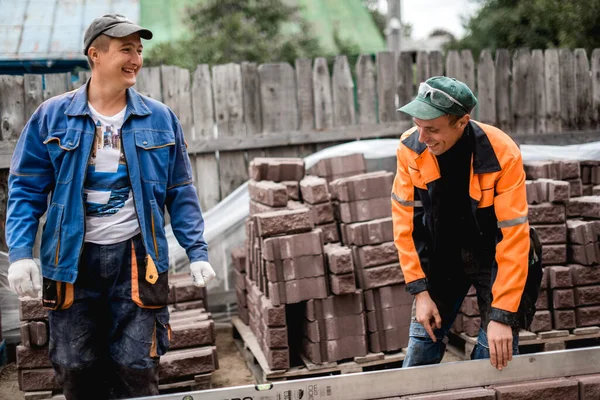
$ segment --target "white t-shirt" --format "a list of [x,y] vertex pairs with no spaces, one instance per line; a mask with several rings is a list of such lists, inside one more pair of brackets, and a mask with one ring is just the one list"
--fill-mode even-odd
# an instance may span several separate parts
[[100,114],[88,103],[96,128],[92,152],[88,164],[84,188],[84,194],[86,214],[86,228],[85,241],[102,245],[113,244],[129,239],[140,232],[139,225],[134,206],[130,182],[124,156],[122,152],[120,135],[126,111],[126,107],[114,116],[108,117]]

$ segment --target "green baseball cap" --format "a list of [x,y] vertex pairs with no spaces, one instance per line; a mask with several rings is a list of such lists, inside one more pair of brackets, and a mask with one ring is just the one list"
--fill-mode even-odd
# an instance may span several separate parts
[[470,113],[477,104],[477,99],[466,84],[454,78],[450,78],[445,76],[437,76],[428,79],[420,84],[416,98],[397,110],[408,114],[415,118],[426,120],[434,119],[448,114],[461,116]]

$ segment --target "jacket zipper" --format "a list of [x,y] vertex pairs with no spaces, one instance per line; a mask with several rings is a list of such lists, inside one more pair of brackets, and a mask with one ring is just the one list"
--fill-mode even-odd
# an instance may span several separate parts
[[[81,198],[83,214],[83,234],[80,247],[79,252],[77,263],[77,268],[79,267],[84,247],[85,242],[86,228],[86,210],[84,196],[84,183],[82,183],[81,190]],[[90,158],[93,151],[95,137],[96,133],[95,130],[95,126],[94,126],[92,143],[91,144],[87,159],[86,159],[84,167],[84,175],[83,180],[85,183],[85,176],[87,176],[87,172],[89,165]]]

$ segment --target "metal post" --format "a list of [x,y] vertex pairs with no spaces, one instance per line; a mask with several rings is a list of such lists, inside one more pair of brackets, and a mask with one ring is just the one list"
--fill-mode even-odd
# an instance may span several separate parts
[[386,22],[387,22],[385,31],[386,35],[387,47],[389,51],[400,52],[401,38],[402,34],[401,23],[401,0],[387,0],[388,8],[386,18]]

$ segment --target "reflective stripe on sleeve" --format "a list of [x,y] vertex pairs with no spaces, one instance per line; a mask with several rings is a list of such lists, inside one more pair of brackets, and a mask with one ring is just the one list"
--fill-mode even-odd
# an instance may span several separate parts
[[524,216],[513,219],[504,221],[498,221],[498,228],[503,228],[515,226],[526,223],[528,221],[528,217],[527,216]]
[[418,207],[422,207],[422,205],[421,201],[414,201],[402,200],[394,193],[392,193],[391,196],[393,200],[404,206],[417,208]]

